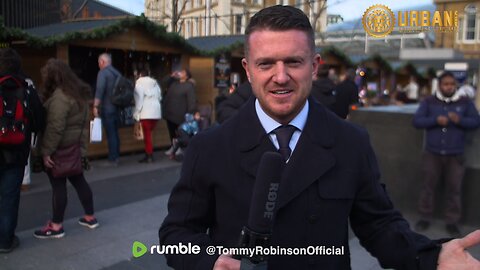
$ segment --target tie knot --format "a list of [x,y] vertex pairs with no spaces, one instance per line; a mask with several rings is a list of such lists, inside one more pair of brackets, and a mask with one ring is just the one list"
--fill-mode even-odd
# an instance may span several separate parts
[[292,136],[296,129],[297,128],[291,125],[283,125],[272,131],[276,135],[279,146],[279,151],[287,161],[290,156],[291,152],[289,145]]

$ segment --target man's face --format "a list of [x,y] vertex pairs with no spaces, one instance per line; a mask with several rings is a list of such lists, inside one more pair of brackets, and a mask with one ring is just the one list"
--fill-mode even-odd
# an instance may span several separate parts
[[439,86],[441,92],[443,96],[448,97],[452,97],[456,90],[456,79],[450,76],[446,76],[440,81]]
[[179,78],[180,80],[185,81],[187,80],[187,74],[185,70],[181,70],[178,72]]
[[105,61],[101,58],[99,58],[98,61],[98,65],[100,69],[103,69],[105,66]]
[[248,56],[242,60],[242,63],[252,87],[254,95],[256,96],[263,110],[271,117],[282,124],[286,124],[292,120],[300,111],[303,107],[312,87],[312,77],[316,74],[320,57],[319,55],[314,55],[310,48],[307,36],[307,34],[299,30],[278,31],[264,30],[259,30],[250,34],[249,41],[249,48]]

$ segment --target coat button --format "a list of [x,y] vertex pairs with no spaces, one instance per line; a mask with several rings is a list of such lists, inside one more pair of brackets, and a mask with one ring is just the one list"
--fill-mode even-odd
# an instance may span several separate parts
[[442,128],[442,132],[445,132],[443,133],[447,132],[447,128]]
[[316,223],[317,219],[318,221],[318,216],[314,214],[313,214],[309,216],[308,219],[309,223],[313,224]]

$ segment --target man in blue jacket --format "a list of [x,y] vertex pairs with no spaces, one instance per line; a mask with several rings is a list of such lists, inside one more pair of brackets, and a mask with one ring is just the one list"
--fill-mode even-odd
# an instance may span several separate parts
[[461,216],[461,194],[462,180],[465,172],[464,159],[465,134],[467,130],[472,130],[480,126],[480,116],[471,100],[460,95],[456,89],[456,81],[452,73],[446,72],[439,77],[439,91],[424,100],[420,105],[414,117],[413,124],[416,128],[426,129],[425,151],[423,155],[423,168],[425,181],[421,192],[418,209],[423,218],[415,224],[418,231],[423,231],[429,227],[434,208],[434,193],[439,180],[444,176],[447,192],[444,212],[446,223],[446,231],[457,238],[460,234],[457,224]]
[[99,71],[97,77],[96,89],[93,110],[94,117],[102,117],[102,123],[106,131],[108,147],[108,161],[107,166],[118,166],[118,161],[120,154],[120,142],[118,130],[120,125],[118,117],[118,108],[110,101],[117,77],[122,75],[112,66],[111,54],[106,53],[102,53],[98,58]]

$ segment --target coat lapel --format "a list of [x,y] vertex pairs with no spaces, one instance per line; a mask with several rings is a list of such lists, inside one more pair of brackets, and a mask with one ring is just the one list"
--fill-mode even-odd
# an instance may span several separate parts
[[332,168],[335,164],[335,158],[331,152],[331,148],[334,142],[334,136],[330,122],[330,118],[327,114],[326,109],[309,98],[309,112],[307,122],[294,151],[286,167],[282,177],[280,189],[279,200],[276,208],[279,209],[287,204],[311,185]]
[[263,154],[264,153],[270,151],[277,151],[269,138],[259,120],[255,110],[255,98],[252,97],[247,101],[246,108],[241,109],[238,116],[239,118],[239,124],[235,133],[236,139],[238,143],[238,149],[240,153],[240,165],[243,170],[247,172],[251,177],[255,178],[259,163]]

